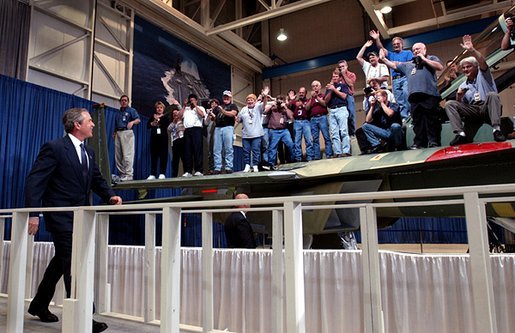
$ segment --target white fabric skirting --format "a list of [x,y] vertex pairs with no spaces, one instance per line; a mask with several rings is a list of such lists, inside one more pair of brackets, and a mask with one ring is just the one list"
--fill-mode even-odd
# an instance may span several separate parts
[[[473,318],[474,314],[468,255],[413,255],[381,251],[380,258],[382,297],[386,332],[405,333],[435,333],[477,332]],[[214,298],[215,328],[244,333],[272,332],[272,293],[271,282],[272,252],[268,250],[214,250]],[[363,332],[363,297],[361,252],[340,250],[322,251],[308,250],[304,255],[306,322],[306,332],[328,333],[343,332]],[[109,279],[112,289],[112,312],[143,317],[143,301],[144,247],[109,246]],[[498,332],[515,332],[515,255],[491,255]],[[181,300],[181,323],[190,325],[201,326],[201,248],[182,248]],[[34,253],[34,269],[32,288],[34,293],[46,267],[53,254],[53,245],[49,243],[36,243]],[[4,252],[0,280],[0,291],[6,294],[10,242],[4,242]],[[156,256],[157,276],[156,311],[159,315],[160,293],[160,248]]]

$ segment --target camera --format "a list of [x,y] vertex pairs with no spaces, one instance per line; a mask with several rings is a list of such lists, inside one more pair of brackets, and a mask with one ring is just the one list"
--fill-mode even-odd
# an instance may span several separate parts
[[365,88],[364,89],[364,94],[367,95],[367,96],[373,92],[373,88],[369,86]]
[[414,58],[413,56],[412,62],[418,66],[419,65],[422,63],[422,60],[420,56],[415,56]]

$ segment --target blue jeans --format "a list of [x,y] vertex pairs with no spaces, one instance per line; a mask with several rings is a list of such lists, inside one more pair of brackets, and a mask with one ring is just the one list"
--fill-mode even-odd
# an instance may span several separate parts
[[372,147],[377,147],[380,143],[380,138],[392,144],[396,149],[401,145],[402,139],[403,134],[401,125],[397,123],[392,123],[389,129],[385,129],[369,123],[365,123],[362,127],[364,133],[368,141]]
[[268,162],[269,158],[269,129],[265,127],[263,129],[264,134],[261,138],[261,149],[262,159],[264,162]]
[[214,135],[214,144],[213,153],[215,166],[215,170],[221,171],[222,165],[222,148],[224,152],[225,166],[226,170],[233,170],[233,142],[234,126],[226,126],[224,127],[216,127]]
[[243,152],[243,157],[244,163],[253,166],[258,166],[261,159],[261,143],[262,137],[258,137],[254,138],[242,138]]
[[312,141],[312,136],[310,122],[309,120],[294,120],[295,142],[295,147],[294,160],[298,162],[302,160],[302,138],[304,135],[304,139],[306,148],[306,155],[307,161],[311,161],[314,158]]
[[392,85],[393,93],[397,103],[399,104],[400,112],[402,119],[404,119],[408,117],[410,113],[410,104],[408,100],[408,81],[406,76],[392,80]]
[[355,100],[353,95],[348,94],[346,99],[347,103],[347,108],[349,113],[348,120],[348,132],[350,136],[355,135],[356,127],[356,119],[355,104]]
[[312,135],[313,141],[314,159],[321,159],[320,144],[320,131],[324,139],[326,157],[329,158],[332,156],[332,145],[329,130],[327,115],[324,115],[316,117],[312,117],[310,121]]
[[350,138],[348,134],[348,111],[346,105],[338,108],[333,109],[329,109],[329,124],[331,136],[331,140],[333,145],[333,154],[339,155],[344,154],[350,154]]
[[269,152],[268,161],[271,165],[275,165],[277,161],[277,149],[280,141],[282,141],[286,146],[288,152],[291,157],[293,150],[294,146],[288,129],[269,129]]

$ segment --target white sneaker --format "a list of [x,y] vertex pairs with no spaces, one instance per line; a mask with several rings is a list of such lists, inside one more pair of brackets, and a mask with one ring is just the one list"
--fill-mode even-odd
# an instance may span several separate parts
[[157,178],[153,175],[149,175],[147,178],[147,180],[154,180]]
[[192,174],[188,172],[185,172],[182,176],[182,177],[186,177],[187,178],[192,177]]
[[198,171],[194,173],[194,176],[203,176],[203,173],[202,173]]
[[254,165],[253,168],[253,172],[259,172],[258,166]]
[[247,172],[246,173],[251,171],[251,168],[249,164],[246,164],[244,169],[243,172]]
[[132,177],[128,176],[122,176],[120,179],[120,181],[132,181],[133,179]]
[[164,179],[167,177],[163,174],[159,174],[158,179]]

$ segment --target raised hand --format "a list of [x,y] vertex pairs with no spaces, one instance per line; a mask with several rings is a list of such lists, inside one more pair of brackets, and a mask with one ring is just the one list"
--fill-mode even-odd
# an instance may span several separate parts
[[267,86],[265,86],[262,90],[262,91],[261,93],[265,96],[269,94],[270,88]]
[[369,33],[370,37],[374,40],[377,40],[380,36],[381,35],[377,32],[379,31],[371,30]]
[[367,47],[368,47],[372,46],[373,42],[373,40],[367,40],[364,45]]
[[468,51],[470,51],[474,49],[474,47],[472,41],[472,37],[469,35],[464,35],[462,39],[463,41],[464,42],[460,44],[462,48],[463,48]]

